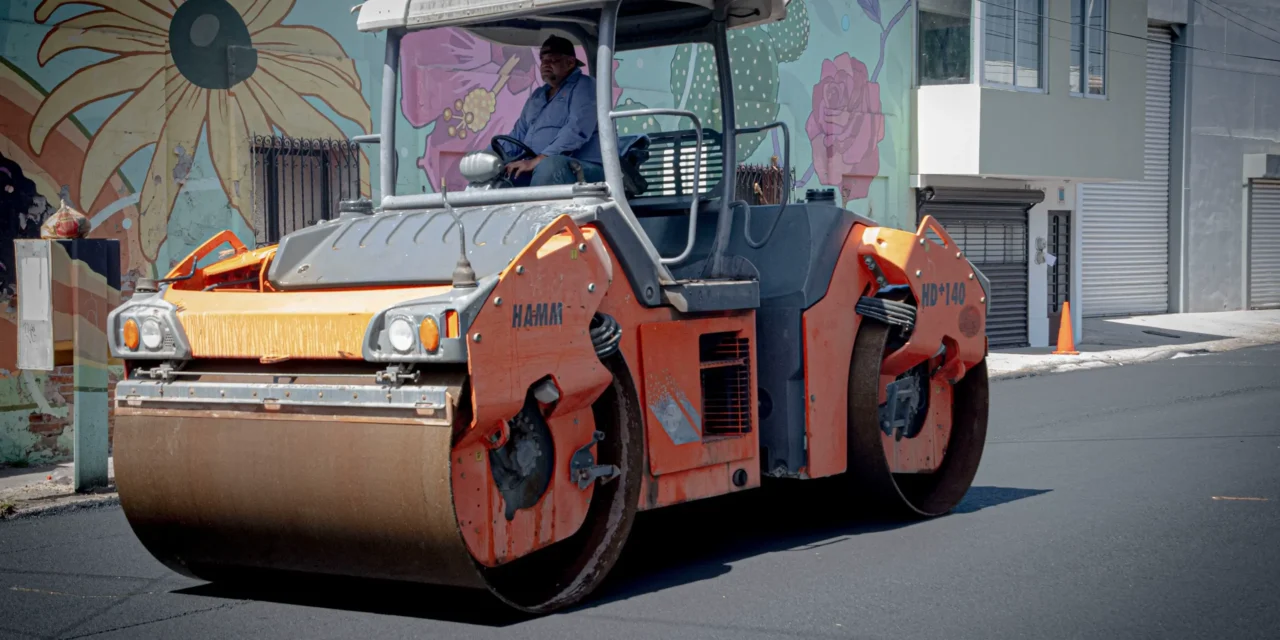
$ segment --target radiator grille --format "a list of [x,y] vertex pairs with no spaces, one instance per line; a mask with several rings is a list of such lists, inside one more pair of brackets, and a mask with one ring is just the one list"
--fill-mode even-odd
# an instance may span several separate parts
[[749,339],[741,337],[737,332],[723,332],[702,335],[699,340],[702,395],[703,430],[705,435],[739,435],[748,433],[752,430],[751,409],[751,347]]

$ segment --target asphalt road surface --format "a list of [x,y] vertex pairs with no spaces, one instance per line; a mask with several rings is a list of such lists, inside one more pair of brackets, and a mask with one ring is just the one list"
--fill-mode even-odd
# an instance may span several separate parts
[[800,500],[793,492],[715,500],[643,516],[620,566],[596,598],[566,613],[530,620],[487,609],[485,599],[433,589],[396,590],[363,583],[317,581],[233,591],[178,577],[154,561],[134,539],[118,507],[0,524],[0,637],[31,638],[393,638],[885,638],[1280,638],[1280,389],[1280,346],[1139,365],[994,383],[988,450],[974,487],[956,514],[910,525],[830,517],[842,505]]

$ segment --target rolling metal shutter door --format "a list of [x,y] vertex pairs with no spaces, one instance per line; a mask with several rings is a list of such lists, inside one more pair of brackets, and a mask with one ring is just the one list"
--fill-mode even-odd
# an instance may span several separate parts
[[986,332],[991,348],[1014,348],[1029,346],[1028,321],[1028,229],[1027,212],[1031,206],[1043,199],[1043,192],[1037,190],[997,191],[983,190],[963,195],[958,189],[937,189],[934,200],[919,204],[919,215],[932,215],[940,222],[966,255],[991,282],[991,303]]
[[1082,185],[1078,208],[1081,213],[1082,315],[1088,317],[1168,312],[1169,306],[1169,279],[1168,275],[1170,152],[1171,72],[1172,33],[1165,27],[1149,27],[1146,64],[1146,106],[1144,160],[1144,181]]
[[1271,308],[1280,307],[1280,183],[1253,182],[1250,186],[1249,213],[1250,220],[1249,231],[1249,299],[1248,304],[1250,308]]

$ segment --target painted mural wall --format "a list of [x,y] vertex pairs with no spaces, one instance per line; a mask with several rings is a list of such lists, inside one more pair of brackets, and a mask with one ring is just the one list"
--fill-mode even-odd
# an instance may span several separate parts
[[[330,0],[10,0],[0,10],[0,462],[43,462],[70,457],[70,374],[17,371],[12,238],[37,237],[39,224],[64,201],[92,218],[93,236],[120,240],[125,298],[137,276],[159,276],[211,235],[228,228],[252,246],[264,225],[261,189],[253,176],[252,135],[339,139],[376,131],[384,37],[358,33],[349,3]],[[747,127],[783,119],[791,129],[791,158],[799,197],[809,188],[836,188],[842,205],[894,227],[909,226],[912,216],[907,183],[913,0],[792,0],[786,21],[732,34],[737,123]],[[397,190],[425,193],[464,183],[455,166],[461,156],[510,131],[524,102],[539,85],[536,48],[499,46],[452,28],[411,34],[404,40],[399,123]],[[618,54],[613,95],[617,108],[676,107],[694,111],[712,129],[720,115],[715,60],[708,46],[678,46]],[[738,161],[757,165],[782,160],[782,136],[776,132],[738,137]],[[676,117],[620,120],[620,134],[691,127]],[[377,198],[377,153],[360,154],[359,193]]]

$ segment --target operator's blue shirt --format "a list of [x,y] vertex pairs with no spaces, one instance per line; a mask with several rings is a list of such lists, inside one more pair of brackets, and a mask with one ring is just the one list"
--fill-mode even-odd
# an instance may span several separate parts
[[549,85],[543,84],[532,93],[510,135],[524,142],[537,153],[547,156],[563,155],[587,162],[602,164],[596,114],[596,87],[594,79],[581,73],[581,69],[575,69],[566,79],[554,97],[548,102]]

